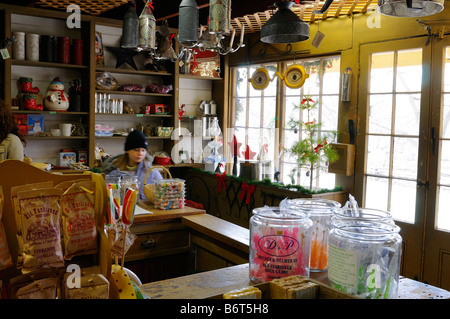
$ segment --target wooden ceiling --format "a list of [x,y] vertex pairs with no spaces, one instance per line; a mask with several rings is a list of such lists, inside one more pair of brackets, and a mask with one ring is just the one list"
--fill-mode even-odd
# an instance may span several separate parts
[[[35,1],[27,0],[7,0],[1,2],[25,6],[43,8],[62,11],[66,11],[68,5],[73,4],[79,5],[83,14],[93,15],[118,19],[122,19],[124,14],[128,7],[129,0],[39,0]],[[376,9],[377,5],[377,0],[334,0],[328,9],[322,14],[315,14],[314,11],[321,9],[326,0],[297,0],[292,9],[304,22],[311,23],[318,20],[324,20],[342,15],[349,15],[357,13],[365,13]],[[238,34],[243,25],[246,33],[260,32],[261,27],[276,11],[274,4],[275,0],[232,0],[231,23],[232,29],[236,29]],[[171,27],[177,28],[178,22],[178,8],[181,0],[153,0],[154,14],[158,22],[166,19]],[[209,11],[209,0],[196,0],[200,10],[200,24],[206,25]],[[136,11],[139,13],[144,6],[145,0],[136,0]]]

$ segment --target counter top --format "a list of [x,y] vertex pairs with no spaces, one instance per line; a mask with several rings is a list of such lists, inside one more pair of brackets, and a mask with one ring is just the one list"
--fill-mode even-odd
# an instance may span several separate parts
[[140,200],[136,206],[134,219],[133,224],[142,224],[173,220],[184,216],[200,214],[206,214],[205,210],[198,209],[185,206],[184,208],[178,209],[162,210],[153,208],[152,204],[146,200]]
[[[144,284],[140,287],[142,292],[152,299],[201,299],[213,297],[233,290],[255,285],[249,279],[249,263],[195,274],[161,281]],[[400,277],[398,295],[398,299],[450,299],[450,292],[442,289],[421,283],[404,277]],[[326,273],[311,273],[310,278],[323,282],[326,277]]]

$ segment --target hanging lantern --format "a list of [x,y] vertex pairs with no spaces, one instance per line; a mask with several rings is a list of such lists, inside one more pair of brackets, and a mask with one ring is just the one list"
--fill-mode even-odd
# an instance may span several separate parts
[[267,43],[294,43],[307,40],[310,37],[309,32],[309,25],[302,20],[290,9],[295,3],[291,1],[279,1],[274,4],[279,9],[261,28],[261,41]]
[[147,1],[139,17],[139,47],[145,50],[155,49],[155,41],[156,25],[156,21],[151,9],[153,9],[152,5],[152,1]]
[[378,6],[377,11],[382,14],[387,16],[402,17],[420,17],[432,15],[436,14],[440,12],[444,9],[444,0],[378,0]]
[[199,9],[195,0],[182,0],[179,7],[179,23],[178,28],[179,32],[178,39],[181,44],[187,47],[193,46],[198,40],[199,11]]
[[131,3],[127,11],[124,16],[122,34],[120,45],[123,48],[137,48],[139,39],[139,22],[137,14],[135,10],[135,1],[131,1]]
[[231,0],[210,0],[209,23],[209,33],[229,34],[231,27]]

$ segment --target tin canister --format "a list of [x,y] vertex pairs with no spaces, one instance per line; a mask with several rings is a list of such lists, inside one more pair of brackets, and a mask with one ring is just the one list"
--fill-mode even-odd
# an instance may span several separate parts
[[295,199],[288,200],[289,208],[305,212],[309,214],[309,216],[313,223],[311,251],[310,268],[311,271],[324,271],[327,269],[328,259],[328,236],[331,229],[331,221],[335,213],[341,206],[340,202],[326,199],[319,199],[297,198]]
[[267,207],[253,209],[253,215],[250,220],[250,253],[249,258],[250,280],[257,283],[270,281],[274,279],[294,275],[298,275],[309,276],[310,254],[311,248],[312,222],[306,213],[296,211],[288,209],[281,209],[278,207]]
[[39,50],[40,48],[39,55],[39,60],[43,62],[55,62],[54,59],[54,45],[55,37],[51,35],[42,35],[40,38],[40,43]]
[[68,37],[58,37],[57,40],[57,61],[58,63],[69,64],[70,62],[70,38]]
[[367,299],[392,299],[397,297],[402,244],[402,239],[399,233],[400,229],[396,224],[355,219],[335,220],[329,235],[328,254],[328,279],[331,287]]

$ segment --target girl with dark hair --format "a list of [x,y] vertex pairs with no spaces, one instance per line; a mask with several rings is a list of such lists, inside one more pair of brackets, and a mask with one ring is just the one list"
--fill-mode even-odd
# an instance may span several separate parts
[[0,100],[0,161],[7,159],[13,159],[23,161],[24,157],[24,146],[26,143],[14,120],[11,110],[4,102],[5,101]]

